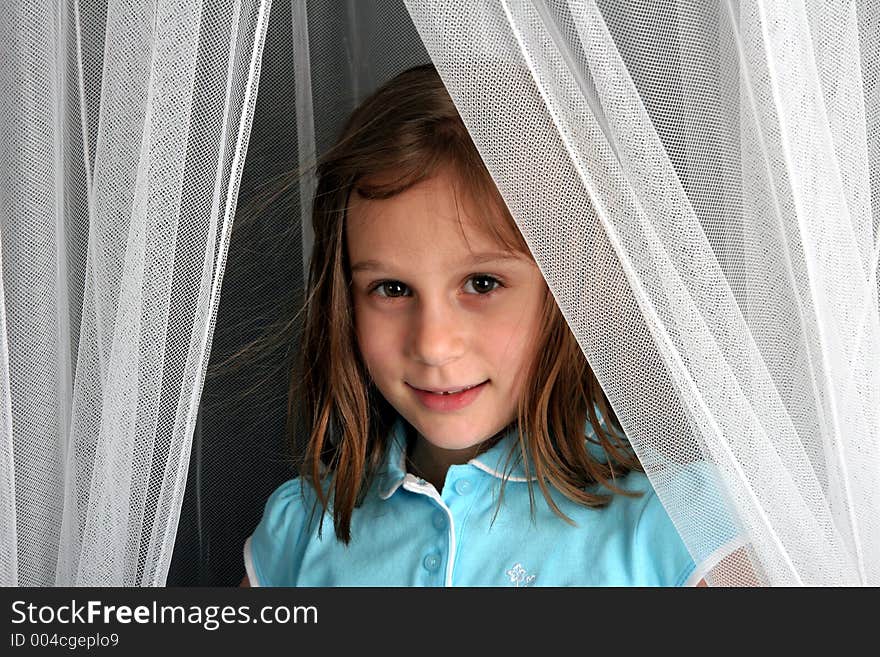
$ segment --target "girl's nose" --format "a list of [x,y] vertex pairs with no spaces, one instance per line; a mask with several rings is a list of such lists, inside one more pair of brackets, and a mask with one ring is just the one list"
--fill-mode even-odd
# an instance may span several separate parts
[[447,303],[435,301],[421,303],[415,314],[410,335],[410,357],[424,364],[431,366],[440,366],[454,361],[463,355],[465,346],[463,318],[459,317],[455,310]]

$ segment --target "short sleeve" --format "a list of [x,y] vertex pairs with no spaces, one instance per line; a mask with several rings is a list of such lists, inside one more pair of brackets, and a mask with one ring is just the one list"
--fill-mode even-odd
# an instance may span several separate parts
[[651,489],[645,492],[644,504],[634,532],[634,569],[638,576],[638,580],[648,586],[681,586],[694,583],[689,581],[690,576],[695,572],[696,565],[673,523],[655,492]]
[[303,501],[301,479],[295,478],[284,483],[275,490],[266,502],[262,519],[244,545],[244,557],[246,573],[252,586],[295,586],[299,560],[296,553],[303,529],[306,510]]

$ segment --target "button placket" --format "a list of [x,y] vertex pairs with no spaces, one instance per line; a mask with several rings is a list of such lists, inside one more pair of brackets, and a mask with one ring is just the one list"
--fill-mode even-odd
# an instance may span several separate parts
[[435,581],[438,574],[442,575],[448,559],[454,554],[455,537],[452,530],[450,512],[446,503],[431,483],[408,472],[403,483],[404,489],[424,496],[432,500],[436,507],[431,515],[431,522],[437,530],[442,531],[446,529],[447,536],[441,540],[442,544],[449,540],[449,555],[445,554],[446,550],[441,544],[435,544],[432,551],[423,554],[422,567],[427,573],[424,580],[426,585],[441,584],[447,578],[445,577],[439,582]]
[[445,586],[453,586],[454,573],[457,554],[460,548],[458,542],[463,535],[464,529],[473,506],[478,502],[483,493],[476,494],[486,485],[478,473],[473,472],[473,466],[454,465],[450,467],[449,475],[444,488],[443,497],[445,505],[449,511],[448,520],[448,532],[451,549],[449,557],[450,561],[446,573]]

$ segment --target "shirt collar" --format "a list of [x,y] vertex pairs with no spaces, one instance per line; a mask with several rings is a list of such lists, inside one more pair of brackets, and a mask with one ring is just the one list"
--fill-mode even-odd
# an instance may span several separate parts
[[[508,455],[518,439],[516,426],[514,422],[505,432],[501,439],[490,448],[476,457],[469,460],[467,464],[499,479],[503,479],[505,471],[509,469],[508,481],[523,482],[536,481],[533,462],[528,455],[530,476],[526,477],[521,457],[515,450],[508,464]],[[404,420],[398,415],[393,424],[390,433],[390,438],[383,469],[378,478],[378,494],[381,499],[387,499],[403,484],[407,477],[416,480],[415,474],[407,473],[405,465],[406,451],[406,437]],[[587,441],[587,447],[597,458],[604,459],[604,452],[599,446]],[[590,438],[596,437],[591,424],[588,419],[585,428],[585,437]],[[607,427],[597,407],[596,412],[602,427]]]

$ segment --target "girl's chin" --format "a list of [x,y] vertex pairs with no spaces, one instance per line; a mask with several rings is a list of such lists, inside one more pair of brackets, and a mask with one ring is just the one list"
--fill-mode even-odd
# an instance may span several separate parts
[[457,423],[441,420],[429,420],[420,426],[414,425],[421,436],[434,447],[447,450],[456,451],[469,449],[483,442],[494,434],[490,431],[475,430],[477,423],[467,418],[457,418],[461,421]]
[[484,439],[476,439],[472,441],[455,441],[455,442],[439,440],[432,440],[428,438],[424,438],[433,448],[449,451],[465,451],[474,448],[484,441]]

